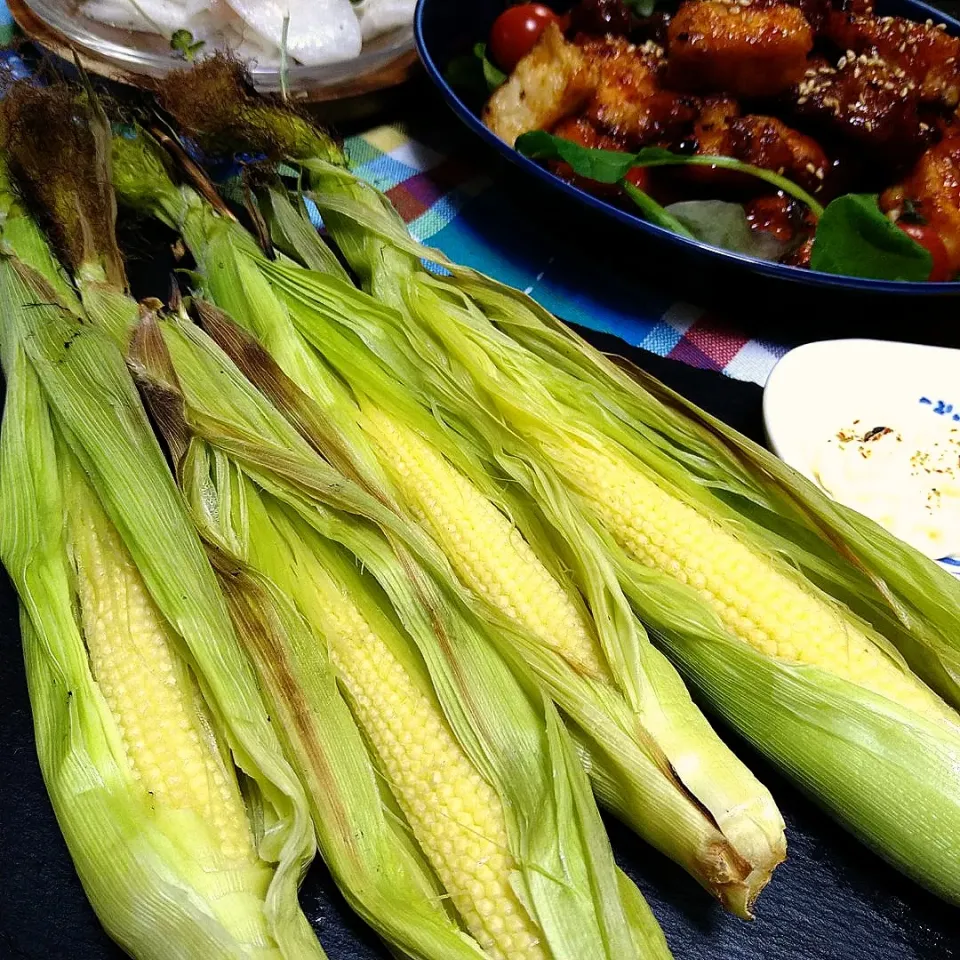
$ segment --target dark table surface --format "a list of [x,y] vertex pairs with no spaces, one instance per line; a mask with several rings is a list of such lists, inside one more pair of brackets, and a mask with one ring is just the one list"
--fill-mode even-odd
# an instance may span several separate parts
[[[611,819],[609,827],[617,859],[647,895],[678,960],[912,960],[943,960],[960,956],[960,910],[948,907],[897,874],[831,822],[731,733],[728,739],[773,791],[787,821],[790,855],[759,900],[756,921],[748,924],[726,915],[684,873]],[[15,598],[8,582],[0,583],[0,837],[0,960],[113,960],[122,954],[104,935],[85,900],[46,796],[34,751],[30,713],[19,646]],[[756,439],[761,435],[760,389],[633,350],[632,359],[687,396]],[[319,863],[311,871],[302,890],[302,902],[332,960],[371,960],[389,955],[349,912]],[[597,345],[624,350],[621,342],[590,334]]]

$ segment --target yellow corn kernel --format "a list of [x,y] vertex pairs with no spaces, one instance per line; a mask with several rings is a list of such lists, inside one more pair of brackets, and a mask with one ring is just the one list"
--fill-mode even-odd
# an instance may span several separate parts
[[365,426],[384,452],[384,463],[419,522],[429,529],[445,549],[452,565],[465,584],[527,629],[544,644],[558,653],[580,672],[598,679],[607,675],[599,643],[586,616],[547,569],[514,524],[458,470],[415,432],[377,409],[365,409]]
[[389,784],[418,841],[471,934],[495,960],[547,960],[536,926],[510,886],[509,875],[516,867],[509,849],[503,807],[497,795],[480,775],[454,737],[438,705],[410,675],[385,640],[378,635],[352,598],[329,576],[313,553],[299,555],[309,566],[299,573],[309,585],[309,595],[300,595],[300,603],[314,605],[312,617],[326,625],[332,660],[360,723],[379,759]]
[[169,629],[148,594],[141,577],[117,532],[91,503],[76,511],[72,528],[82,624],[93,675],[116,722],[134,776],[152,796],[155,807],[196,812],[211,827],[216,838],[215,855],[227,861],[252,861],[255,856],[247,818],[233,773],[226,770],[209,728],[200,714],[192,679],[175,651]]
[[794,663],[816,666],[934,719],[954,718],[945,704],[913,675],[900,669],[870,638],[848,621],[814,586],[804,587],[768,557],[747,545],[725,527],[669,493],[619,454],[602,452],[583,443],[571,449],[550,448],[549,455],[589,501],[601,522],[632,557],[695,588],[716,612],[729,631],[764,654]]

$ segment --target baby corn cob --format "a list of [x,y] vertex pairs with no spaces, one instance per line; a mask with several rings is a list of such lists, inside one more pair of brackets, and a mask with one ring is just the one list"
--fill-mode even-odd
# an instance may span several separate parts
[[532,635],[564,657],[573,666],[588,677],[603,678],[608,675],[600,647],[586,612],[549,572],[519,531],[500,510],[419,435],[378,408],[365,404],[362,418],[388,464],[405,500],[412,505],[416,518],[429,527],[465,583],[484,598],[498,606],[508,617],[529,629]]
[[491,958],[542,958],[547,956],[535,924],[510,885],[509,876],[517,869],[507,837],[502,803],[468,758],[454,736],[427,684],[416,680],[393,651],[405,643],[395,627],[384,617],[377,618],[376,629],[362,610],[376,607],[375,596],[354,577],[352,590],[329,571],[345,563],[318,536],[274,505],[269,518],[293,556],[297,571],[284,585],[309,622],[324,625],[332,660],[360,724],[372,744],[380,766],[412,830],[469,931]]
[[774,560],[747,545],[725,527],[661,488],[657,483],[623,457],[576,443],[565,447],[545,443],[545,452],[584,496],[597,516],[631,557],[694,588],[719,617],[726,630],[763,654],[790,663],[820,666],[879,695],[887,697],[929,718],[957,725],[960,719],[940,698],[895,660],[811,584],[802,582]]
[[[0,445],[0,553],[20,595],[24,649],[41,769],[64,836],[92,905],[111,936],[135,957],[320,958],[324,955],[296,901],[296,884],[313,851],[302,793],[271,734],[260,700],[227,621],[218,620],[216,587],[185,517],[117,351],[72,314],[69,299],[58,301],[59,273],[50,281],[11,255],[8,246],[0,260],[0,350],[8,389]],[[256,835],[239,790],[230,749],[243,752],[250,802],[260,804],[276,826],[270,842]],[[149,576],[131,553],[145,529],[164,559],[149,562]],[[182,657],[181,642],[190,643],[193,668]],[[27,235],[21,226],[11,239],[19,243]],[[121,517],[126,536],[108,512]],[[188,618],[178,613],[196,603]]]
[[[81,630],[89,652],[91,672],[112,714],[134,777],[161,810],[193,812],[209,829],[210,860],[244,864],[256,861],[251,832],[233,771],[227,769],[208,714],[185,664],[177,657],[172,638],[120,538],[95,503],[92,493],[85,489],[76,496],[77,509],[70,518],[72,552],[76,566]],[[265,929],[257,936],[262,946],[268,941]]]
[[[564,958],[665,955],[662,937],[630,886],[613,893],[620,885],[582,774],[551,710],[528,699],[467,612],[461,612],[447,567],[420,533],[328,467],[205,336],[184,321],[160,323],[169,359],[167,390],[175,380],[187,405],[185,423],[220,423],[227,433],[205,433],[205,440],[222,456],[232,457],[246,479],[242,515],[251,532],[246,542],[246,561],[276,584],[318,636],[325,638],[333,666],[384,779],[420,848],[484,955],[493,957]],[[199,490],[191,497],[196,513],[210,513],[210,490]],[[156,377],[156,362],[139,357],[135,361],[147,380]],[[583,839],[574,841],[568,820],[574,813]],[[535,829],[546,845],[529,848],[529,829]],[[572,807],[553,805],[573,786]],[[422,555],[439,582],[419,567],[414,554]],[[586,891],[603,887],[609,892],[601,901]],[[240,447],[230,437],[248,437]]]
[[[609,569],[596,574],[591,601],[607,625],[603,644],[592,615],[551,542],[534,546],[511,516],[518,504],[504,510],[502,493],[478,465],[471,469],[439,435],[428,407],[384,383],[382,375],[350,360],[351,349],[332,346],[342,334],[309,329],[312,296],[324,298],[323,309],[339,318],[381,308],[333,275],[330,286],[307,287],[312,276],[297,268],[270,264],[248,239],[217,258],[207,254],[194,232],[184,231],[189,243],[198,245],[207,289],[222,306],[238,302],[237,290],[258,291],[241,306],[244,326],[276,354],[277,365],[314,399],[338,434],[349,416],[362,432],[330,441],[329,429],[309,437],[324,452],[348,444],[348,461],[370,491],[420,521],[443,550],[460,579],[499,614],[507,616],[524,631],[527,657],[564,711],[599,744],[593,768],[598,783],[617,785],[603,792],[604,800],[653,843],[679,861],[734,911],[748,917],[753,901],[784,854],[783,824],[771,797],[720,742],[693,706],[668,664],[646,653],[650,677],[636,677],[634,643],[648,645]],[[118,191],[123,202],[161,212],[173,209],[177,190],[159,165],[128,139],[117,142]],[[264,374],[260,360],[251,366],[249,347],[238,343],[231,355],[300,427],[311,418],[295,411],[276,374]],[[325,379],[318,384],[300,360],[314,345],[313,364],[323,365]],[[233,282],[217,268],[229,257],[242,281]],[[652,691],[671,690],[668,713]],[[339,387],[336,402],[325,384],[332,376]],[[284,211],[285,197],[273,194],[274,211]],[[607,661],[611,649],[618,664],[613,672]],[[669,816],[650,813],[669,808]]]
[[127,294],[124,264],[115,236],[116,203],[110,188],[110,126],[100,106],[90,93],[79,94],[67,85],[37,85],[25,81],[11,87],[0,106],[0,128],[10,170],[20,192],[42,213],[58,253],[70,271],[85,308],[98,316],[98,322],[119,339],[128,334],[137,317],[136,303]]

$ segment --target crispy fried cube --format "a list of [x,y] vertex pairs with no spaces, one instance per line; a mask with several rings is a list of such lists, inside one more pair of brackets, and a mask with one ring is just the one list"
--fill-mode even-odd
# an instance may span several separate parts
[[495,134],[512,146],[520,135],[533,130],[548,129],[563,118],[581,109],[596,89],[596,77],[588,59],[579,47],[566,41],[556,24],[550,24],[529,54],[522,59],[508,80],[492,95],[483,112],[483,121]]
[[609,36],[601,39],[589,38],[581,44],[597,78],[597,87],[586,109],[586,116],[594,126],[634,148],[675,138],[690,128],[696,116],[699,102],[696,98],[663,89],[660,82],[666,67],[663,49],[651,41],[639,47],[628,42],[625,38]]
[[832,10],[823,28],[824,35],[845,51],[879,57],[901,69],[917,87],[921,99],[928,102],[938,102],[952,109],[960,103],[960,73],[957,60],[960,55],[960,39],[948,35],[942,26],[934,25],[932,20],[922,24],[895,17],[876,17]]
[[823,61],[812,62],[795,92],[794,112],[823,133],[842,140],[853,146],[870,148],[878,151],[872,156],[894,163],[912,162],[930,141],[932,134],[930,126],[919,119],[920,98],[916,83],[900,68],[876,56],[850,54],[841,58],[835,68]]
[[771,96],[783,92],[799,81],[806,67],[806,58],[813,45],[813,30],[800,10],[785,3],[758,3],[753,0],[690,0],[682,5],[671,22],[668,33],[669,70],[667,83],[674,88],[707,92],[723,92],[735,96]]

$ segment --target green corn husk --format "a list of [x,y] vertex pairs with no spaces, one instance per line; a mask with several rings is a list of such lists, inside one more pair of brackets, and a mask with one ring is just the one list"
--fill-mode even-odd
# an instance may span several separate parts
[[[783,823],[769,794],[712,733],[669,664],[649,643],[641,625],[633,617],[602,544],[556,475],[495,419],[474,410],[464,418],[457,391],[439,377],[428,384],[422,357],[404,354],[383,337],[384,329],[402,330],[400,317],[334,280],[279,265],[265,265],[264,271],[284,294],[297,327],[355,392],[360,407],[384,410],[429,443],[513,522],[570,596],[585,596],[597,627],[608,679],[593,678],[542,645],[527,659],[576,730],[601,799],[638,832],[682,864],[739,915],[748,915],[756,896],[783,855]],[[365,345],[378,341],[384,361]],[[495,483],[497,476],[509,476],[516,483]]]
[[[200,524],[209,542],[238,633],[266,691],[272,715],[283,719],[284,742],[310,789],[315,821],[323,853],[348,898],[402,955],[433,960],[502,955],[484,951],[460,930],[444,907],[444,895],[397,809],[379,788],[362,740],[335,688],[330,662],[318,642],[330,625],[315,617],[308,622],[275,582],[284,553],[274,525],[261,513],[254,531],[245,525],[258,495],[250,480],[233,468],[222,449],[184,440],[187,430],[177,379],[162,348],[149,349],[151,325],[144,325],[134,345],[135,359],[158,423],[165,429]],[[536,801],[511,810],[510,823],[520,822],[518,864],[508,883],[521,888],[519,903],[528,904],[550,957],[670,956],[658,926],[634,886],[616,872],[603,830],[580,771],[557,729],[557,718],[534,696],[518,726],[507,728],[534,760],[538,750],[528,743],[538,704],[543,710],[540,751],[550,766],[533,785]],[[225,373],[186,336],[175,350],[194,406],[214,387],[214,411],[225,418],[227,444],[238,437],[229,428],[239,414],[221,404]],[[255,457],[261,449],[260,430],[279,443],[297,435],[239,381],[235,399],[246,419],[241,449]],[[229,253],[232,221],[209,217],[212,256]],[[300,567],[286,571],[286,583],[308,598],[316,592],[316,578],[306,587]],[[325,465],[307,447],[293,448],[307,459],[304,468],[310,476]],[[340,502],[342,478],[331,474],[326,481],[335,502]],[[505,951],[504,956],[547,957],[543,949]],[[213,462],[227,487],[212,486],[210,470]],[[222,503],[236,503],[241,516],[220,514]],[[207,227],[205,204],[192,222],[198,229]],[[421,611],[419,632],[430,632],[431,623]],[[518,787],[510,799],[516,804],[527,799]],[[475,635],[454,620],[460,634],[469,639]],[[404,568],[393,561],[392,577],[401,577]],[[230,477],[241,483],[240,492],[230,490]],[[85,197],[75,190],[76,207],[82,208]],[[523,770],[522,762],[506,771],[511,775]],[[280,433],[271,432],[272,420],[284,427]],[[185,191],[170,202],[192,199]],[[553,800],[539,794],[553,788]]]
[[[593,522],[617,565],[624,591],[661,646],[721,714],[862,840],[917,881],[954,903],[960,896],[956,855],[960,838],[960,782],[956,766],[960,719],[915,678],[901,656],[953,704],[958,703],[955,689],[957,584],[931,563],[863,517],[833,503],[767,453],[645,376],[642,383],[587,345],[525,297],[431,253],[454,276],[440,279],[419,267],[423,250],[370,200],[356,202],[357,185],[337,193],[344,172],[324,166],[326,192],[316,198],[342,251],[364,249],[356,234],[394,248],[389,271],[380,257],[350,264],[387,298],[402,306],[415,356],[433,357],[472,391],[479,407],[491,409],[539,449],[577,492],[581,466],[566,455],[573,444],[631,465],[718,528],[749,544],[786,578],[828,603],[845,628],[863,636],[871,649],[929,708],[926,715],[837,675],[828,664],[799,663],[763,653],[731,634],[693,588],[630,557],[595,512]],[[587,511],[597,503],[578,494]]]
[[[508,623],[489,633],[462,600],[460,588],[429,541],[368,494],[329,467],[246,381],[234,365],[199,330],[183,322],[165,321],[160,326],[182,401],[180,423],[188,424],[193,443],[201,439],[220,455],[229,457],[256,487],[260,503],[274,503],[304,543],[313,542],[323,568],[333,570],[341,584],[358,584],[356,564],[375,581],[399,619],[392,633],[400,657],[431,691],[459,745],[503,804],[510,852],[516,864],[511,884],[535,922],[550,958],[668,956],[660,931],[635,888],[616,871],[587,783],[554,710],[517,667],[506,662],[517,642]],[[314,601],[316,578],[298,564],[299,575],[287,574],[284,585],[299,611],[320,635],[325,631]],[[171,428],[165,400],[159,418],[179,451],[187,450],[182,427]],[[140,364],[148,387],[163,375],[164,363]],[[196,508],[209,512],[210,489],[193,497]],[[165,374],[162,393],[169,396],[171,376]],[[250,538],[251,554],[265,549]],[[279,566],[269,563],[270,574],[279,576]]]
[[[326,639],[327,621],[307,620],[293,600],[297,590],[314,595],[318,586],[302,577],[312,558],[303,554],[307,547],[289,530],[294,522],[284,514],[282,506],[257,488],[226,455],[189,434],[186,423],[171,415],[168,402],[161,422],[178,456],[180,481],[211,552],[239,634],[255,666],[288,751],[306,785],[322,854],[342,893],[360,916],[405,956],[413,958],[481,958],[487,955],[463,933],[445,905],[443,890],[412,837],[339,690]],[[165,365],[164,346],[149,342],[154,332],[145,324],[137,334],[134,357],[144,376],[158,377],[159,367]],[[171,371],[164,371],[163,397],[176,397],[170,385]],[[158,382],[154,378],[148,389],[156,408]]]
[[[668,662],[651,645],[617,584],[616,572],[557,480],[524,462],[528,485],[552,501],[550,522],[539,516],[533,497],[513,498],[490,480],[486,470],[503,471],[495,462],[484,467],[462,436],[453,442],[436,426],[430,409],[436,397],[415,398],[383,371],[350,365],[352,354],[364,347],[347,344],[337,352],[333,342],[342,334],[321,328],[324,316],[317,314],[315,329],[295,330],[295,323],[309,323],[311,292],[337,323],[372,311],[374,332],[380,306],[339,279],[316,276],[316,290],[300,290],[313,276],[285,261],[269,262],[247,235],[215,255],[209,254],[218,219],[208,209],[205,247],[194,228],[184,234],[199,246],[203,289],[223,307],[240,307],[243,325],[274,353],[281,368],[322,407],[328,420],[351,428],[346,437],[330,442],[330,431],[322,426],[314,442],[322,449],[349,447],[339,461],[384,502],[402,508],[404,502],[394,486],[389,455],[375,450],[377,421],[363,425],[362,404],[389,411],[443,453],[481,492],[515,522],[556,579],[579,604],[580,589],[588,596],[615,685],[596,680],[538,642],[527,659],[568,717],[586,753],[600,797],[643,836],[681,864],[737,914],[749,917],[753,902],[784,855],[783,822],[769,794],[711,731]],[[153,165],[125,139],[116,147],[124,202],[172,212],[178,192],[159,165]],[[297,215],[281,192],[272,187],[262,193],[272,226],[281,219],[280,234],[290,238]],[[276,388],[279,378],[246,365],[245,370],[304,432],[304,419]],[[318,390],[316,378],[304,372],[321,366],[328,371]],[[242,365],[248,349],[241,342],[230,353]],[[339,392],[334,403],[326,384],[332,382]],[[576,584],[565,572],[568,566],[578,571]],[[313,355],[305,337],[318,348]]]
[[[298,159],[331,235],[366,289],[403,313],[414,356],[433,362],[476,400],[478,410],[489,409],[541,450],[577,491],[578,465],[567,456],[571,440],[630,465],[714,525],[748,543],[788,580],[827,603],[846,630],[857,634],[895,682],[912,688],[923,704],[917,712],[823,667],[768,655],[731,634],[699,594],[674,578],[633,560],[596,516],[595,530],[605,538],[625,591],[662,646],[720,712],[868,844],[920,882],[954,902],[960,893],[957,863],[958,824],[957,715],[922,691],[900,656],[954,706],[958,706],[958,585],[932,564],[869,521],[834,504],[774,458],[647,378],[625,371],[595,351],[525,297],[415,244],[385,198],[329,160],[300,154],[278,126],[275,155]],[[449,278],[432,277],[420,265],[425,255],[451,272]]]
[[[19,593],[24,651],[40,764],[52,804],[89,899],[109,934],[133,957],[320,958],[324,955],[297,902],[297,885],[314,852],[305,799],[270,727],[253,675],[236,642],[222,598],[145,418],[119,352],[102,334],[80,322],[68,297],[57,298],[64,281],[57,269],[47,279],[11,254],[14,242],[38,266],[54,262],[8,195],[5,210],[5,246],[0,257],[0,350],[7,389],[0,449],[0,553]],[[177,722],[141,731],[149,743],[159,730],[191,758],[199,750],[206,774],[190,766],[169,774],[120,720],[132,716],[129,700],[152,696],[140,688],[125,694],[123,684],[137,682],[137,657],[149,657],[168,681],[154,680],[153,695],[169,703],[171,687],[182,692]],[[121,576],[128,620],[102,620],[98,603],[109,602],[112,579]],[[190,783],[209,798],[193,808],[182,801]],[[130,674],[110,674],[113,661],[131,668]],[[241,797],[233,761],[243,770]]]

